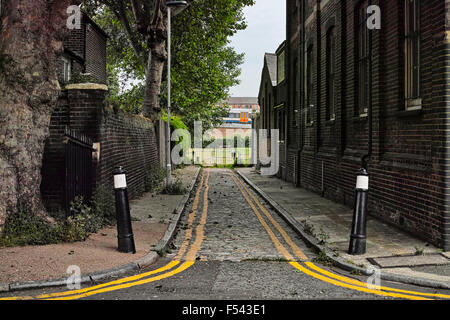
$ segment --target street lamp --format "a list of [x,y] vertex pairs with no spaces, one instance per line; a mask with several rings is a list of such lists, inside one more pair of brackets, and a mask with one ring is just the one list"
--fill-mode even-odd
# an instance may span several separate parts
[[166,146],[166,187],[167,189],[171,187],[171,154],[170,150],[171,134],[170,126],[171,116],[171,61],[171,23],[172,7],[175,15],[182,11],[188,4],[186,1],[173,1],[167,0],[166,5],[168,9],[168,72],[168,92],[167,115],[167,123]]

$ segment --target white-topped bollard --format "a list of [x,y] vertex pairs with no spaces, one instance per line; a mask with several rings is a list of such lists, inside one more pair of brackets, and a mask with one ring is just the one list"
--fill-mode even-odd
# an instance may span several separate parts
[[114,183],[116,207],[117,228],[118,234],[118,251],[126,253],[136,253],[134,239],[132,229],[127,188],[126,175],[126,171],[122,167],[118,167],[114,172]]
[[357,174],[357,178],[355,192],[355,202],[352,225],[352,228],[348,253],[354,255],[360,255],[366,253],[366,220],[367,202],[369,187],[369,176],[367,171],[365,168],[361,168]]

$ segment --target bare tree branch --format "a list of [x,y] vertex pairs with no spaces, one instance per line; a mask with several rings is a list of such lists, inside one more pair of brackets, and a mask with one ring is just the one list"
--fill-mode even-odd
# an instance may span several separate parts
[[145,34],[147,30],[149,21],[145,21],[144,17],[144,13],[142,4],[140,0],[131,0],[131,4],[133,13],[135,17],[137,29],[140,33]]
[[154,0],[143,0],[143,4],[144,10],[143,17],[144,21],[150,22],[151,10],[151,2]]
[[160,12],[161,4],[162,0],[155,0],[154,11],[152,25],[155,25],[157,22],[158,18],[160,14]]
[[158,39],[165,41],[167,38],[166,30],[167,32],[167,20],[164,16],[167,12],[167,8],[164,0],[155,0],[155,3],[152,23],[151,23],[149,32],[150,38],[150,45]]
[[138,59],[143,66],[147,65],[143,56],[144,50],[143,48],[136,39],[131,28],[129,21],[126,15],[126,11],[124,6],[124,2],[120,0],[119,3],[118,8],[118,12],[112,8],[114,12],[117,17],[121,22],[124,28],[131,46],[133,49]]

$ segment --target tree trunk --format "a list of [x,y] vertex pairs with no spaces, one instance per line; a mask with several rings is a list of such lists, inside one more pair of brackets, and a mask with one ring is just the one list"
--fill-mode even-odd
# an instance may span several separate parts
[[164,40],[156,44],[154,43],[152,44],[152,48],[149,55],[148,68],[147,67],[146,77],[145,94],[143,106],[143,115],[151,119],[155,120],[159,118],[161,109],[160,104],[161,90],[161,86],[164,64],[167,58],[167,54],[165,49],[165,45],[166,41]]
[[50,118],[58,97],[60,89],[57,79],[58,57],[62,52],[64,35],[69,31],[66,26],[67,7],[77,1],[65,0],[10,0],[5,3],[4,13],[1,20],[0,39],[0,210],[0,230],[8,214],[13,214],[19,210],[28,210],[51,221],[42,204],[40,192],[42,159],[45,141],[49,133]]
[[155,10],[152,22],[148,29],[147,42],[150,51],[148,60],[148,64],[146,72],[146,84],[144,101],[143,106],[143,115],[151,119],[155,120],[159,118],[161,109],[160,102],[161,86],[164,64],[167,59],[166,43],[167,37],[168,18],[167,13],[167,8],[164,1],[157,0],[155,4]]

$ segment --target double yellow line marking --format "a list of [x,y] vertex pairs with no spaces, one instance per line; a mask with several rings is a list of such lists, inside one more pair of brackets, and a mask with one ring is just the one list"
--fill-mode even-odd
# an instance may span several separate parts
[[[309,259],[275,220],[269,212],[238,177],[232,174],[232,177],[235,183],[240,190],[243,196],[253,210],[259,221],[267,233],[277,249],[289,262],[296,269],[310,276],[325,282],[338,286],[367,293],[398,298],[417,300],[431,300],[427,297],[436,298],[444,298],[449,299],[450,295],[426,293],[399,289],[381,286],[377,287],[371,285],[357,280],[335,274],[325,270],[308,261]],[[293,253],[302,263],[297,262],[286,247],[283,245],[261,215],[256,206],[262,211],[268,220],[274,227],[289,246]]]
[[[55,300],[74,300],[102,293],[110,292],[123,289],[141,285],[156,281],[173,276],[184,271],[194,265],[197,252],[200,248],[204,238],[204,227],[206,223],[208,203],[208,195],[209,185],[208,187],[209,171],[205,180],[202,172],[200,183],[194,199],[192,211],[188,218],[188,228],[186,231],[185,238],[181,247],[174,260],[162,267],[145,273],[120,279],[102,284],[81,289],[41,295],[36,297],[9,297],[0,300],[25,300],[32,299]],[[199,203],[200,195],[204,185],[203,212],[200,223],[196,229],[195,241],[188,252],[183,263],[181,263],[181,259],[188,248],[192,235],[192,229]],[[172,269],[177,266],[177,269]]]
[[192,228],[196,217],[196,213],[198,208],[200,196],[202,189],[204,177],[202,173],[200,184],[198,189],[197,189],[195,198],[194,198],[192,210],[188,217],[188,227],[186,230],[185,238],[177,254],[174,259],[176,260],[180,260],[182,256],[183,256],[187,249],[190,241],[192,237],[192,233],[193,229]]
[[185,260],[190,261],[195,261],[197,252],[200,250],[202,243],[204,239],[204,228],[207,220],[208,200],[209,184],[208,186],[209,175],[209,171],[208,171],[205,184],[202,215],[199,223],[196,228],[196,238],[186,255]]
[[137,278],[130,280],[134,277],[124,278],[117,281],[126,282],[118,285],[114,285],[114,281],[100,285],[105,288],[96,288],[96,286],[83,289],[79,289],[83,291],[78,293],[78,294],[74,291],[63,292],[58,294],[54,294],[38,296],[37,299],[54,300],[73,300],[82,298],[102,293],[114,291],[132,287],[156,281],[166,278],[170,277],[183,271],[187,269],[192,266],[195,262],[185,262],[175,269],[173,270],[148,279],[138,280],[137,279],[141,278],[158,273],[169,270],[180,263],[179,261],[172,261],[167,265],[163,267],[148,273],[146,275],[142,274]]
[[[173,261],[162,267],[145,273],[120,279],[106,283],[77,290],[42,295],[35,297],[8,297],[0,300],[14,300],[33,299],[56,300],[71,300],[132,287],[156,281],[173,276],[184,271],[194,265],[197,252],[200,250],[204,237],[204,228],[207,218],[209,184],[208,186],[209,174],[208,170],[205,180],[203,171],[202,173],[200,183],[193,202],[192,211],[188,218],[188,226],[183,243]],[[437,298],[450,298],[449,295],[418,292],[386,287],[380,287],[374,288],[368,284],[357,280],[335,274],[321,268],[312,263],[286,232],[276,221],[270,213],[244,184],[232,173],[233,180],[252,209],[277,249],[289,262],[296,269],[308,275],[320,280],[337,286],[372,294],[399,298],[423,300],[428,300],[424,297]],[[195,241],[189,246],[192,239],[193,227],[196,216],[203,187],[204,187],[202,216],[195,230]],[[270,223],[289,247],[285,247],[271,228]],[[269,225],[264,218],[268,219]],[[182,259],[185,254],[184,263]],[[300,262],[296,261],[296,257]]]

